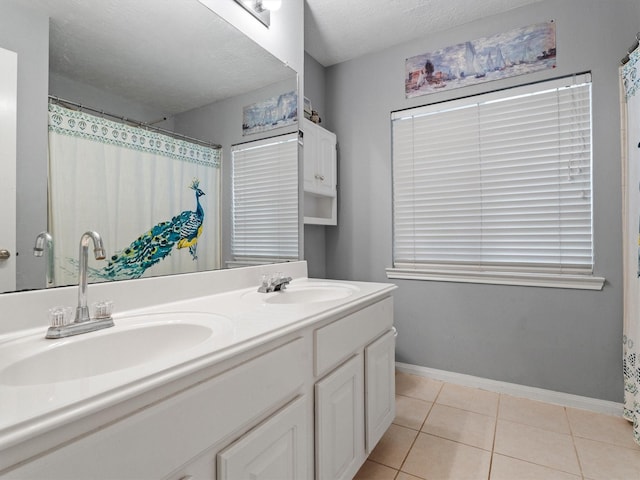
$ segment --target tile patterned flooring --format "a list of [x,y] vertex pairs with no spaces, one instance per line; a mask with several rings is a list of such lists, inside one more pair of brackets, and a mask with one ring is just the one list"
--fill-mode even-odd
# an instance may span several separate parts
[[512,480],[640,480],[640,447],[632,439],[631,424],[622,418],[585,411],[442,382],[398,372],[396,376],[396,419],[353,480],[462,480],[467,479]]

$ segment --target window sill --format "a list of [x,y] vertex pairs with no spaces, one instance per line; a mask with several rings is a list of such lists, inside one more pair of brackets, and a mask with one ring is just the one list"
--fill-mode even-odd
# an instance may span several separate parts
[[540,272],[534,273],[459,270],[453,271],[430,269],[387,268],[386,272],[389,279],[401,279],[449,282],[470,283],[502,285],[529,286],[572,289],[595,290],[602,290],[606,279],[592,275],[558,274],[544,273]]

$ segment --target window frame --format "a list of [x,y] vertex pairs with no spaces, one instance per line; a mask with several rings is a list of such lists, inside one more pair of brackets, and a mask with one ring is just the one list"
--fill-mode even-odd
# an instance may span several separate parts
[[[293,261],[298,260],[300,255],[298,147],[298,132],[265,138],[231,146],[231,225],[230,260],[226,262],[227,266],[234,267]],[[262,184],[256,193],[259,197],[257,203],[264,206],[275,199],[277,208],[283,208],[287,211],[296,212],[289,215],[285,211],[285,216],[290,219],[287,223],[288,227],[283,228],[279,218],[276,227],[270,229],[264,225],[264,221],[259,221],[263,233],[256,235],[252,233],[239,235],[237,229],[237,185],[236,168],[237,154],[244,155],[250,151],[256,152],[267,147],[274,146],[278,147],[286,145],[292,149],[286,159],[278,156],[275,152],[269,152],[273,157],[268,159],[272,166],[264,171],[249,174],[254,185]],[[250,221],[256,218],[256,211],[254,207],[250,209],[244,209],[242,213]],[[259,244],[254,244],[250,247],[245,246],[251,243],[253,237],[260,237]],[[237,237],[242,238],[243,247],[239,250],[236,243]],[[286,185],[282,183],[283,175],[288,178]],[[264,175],[269,172],[275,173],[270,178]],[[287,239],[293,238],[294,229],[296,237],[295,242]],[[268,233],[269,241],[265,243],[264,236]],[[281,170],[283,161],[286,161],[285,170]],[[278,217],[278,212],[266,213]],[[285,241],[286,247],[281,246],[280,240]],[[246,202],[256,204],[254,198]],[[273,248],[270,254],[265,253],[269,248]],[[253,157],[251,160],[254,164],[258,159]],[[248,249],[254,248],[253,253]]]
[[[561,268],[557,266],[549,267],[543,264],[525,264],[519,265],[515,263],[497,264],[488,264],[448,261],[420,261],[413,264],[397,260],[396,253],[396,206],[393,207],[392,267],[386,269],[388,278],[488,284],[533,286],[597,290],[602,290],[606,278],[594,275],[593,270],[595,266],[594,223],[593,217],[594,205],[591,197],[590,213],[591,243],[592,260],[590,268]],[[394,121],[444,110],[462,109],[471,105],[482,104],[508,98],[513,98],[530,93],[545,91],[569,85],[591,84],[591,75],[587,73],[557,79],[553,79],[450,100],[412,108],[391,113],[391,132],[392,162],[395,162]],[[591,168],[589,180],[593,186],[593,147],[589,153]],[[393,186],[395,203],[397,186],[394,172]],[[590,109],[592,113],[593,101],[590,97]],[[590,117],[590,127],[592,133],[593,123]]]

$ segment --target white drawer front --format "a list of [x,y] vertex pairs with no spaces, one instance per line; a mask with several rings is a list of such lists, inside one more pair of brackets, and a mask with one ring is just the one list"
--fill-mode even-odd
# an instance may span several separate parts
[[314,372],[317,377],[321,376],[393,326],[393,299],[388,297],[355,313],[334,322],[315,331],[314,336],[316,354]]

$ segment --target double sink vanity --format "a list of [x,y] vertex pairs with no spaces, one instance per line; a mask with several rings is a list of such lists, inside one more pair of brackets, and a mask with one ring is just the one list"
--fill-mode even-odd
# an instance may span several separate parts
[[[306,262],[294,263],[91,285],[88,296],[108,295],[114,303],[114,327],[61,339],[45,339],[46,324],[5,330],[0,337],[0,478],[93,478],[221,479],[263,478],[294,479],[352,479],[395,416],[393,307],[390,284],[307,279]],[[52,298],[73,299],[73,287],[3,296],[6,311]],[[292,279],[282,291],[259,292],[260,279],[277,271]]]

